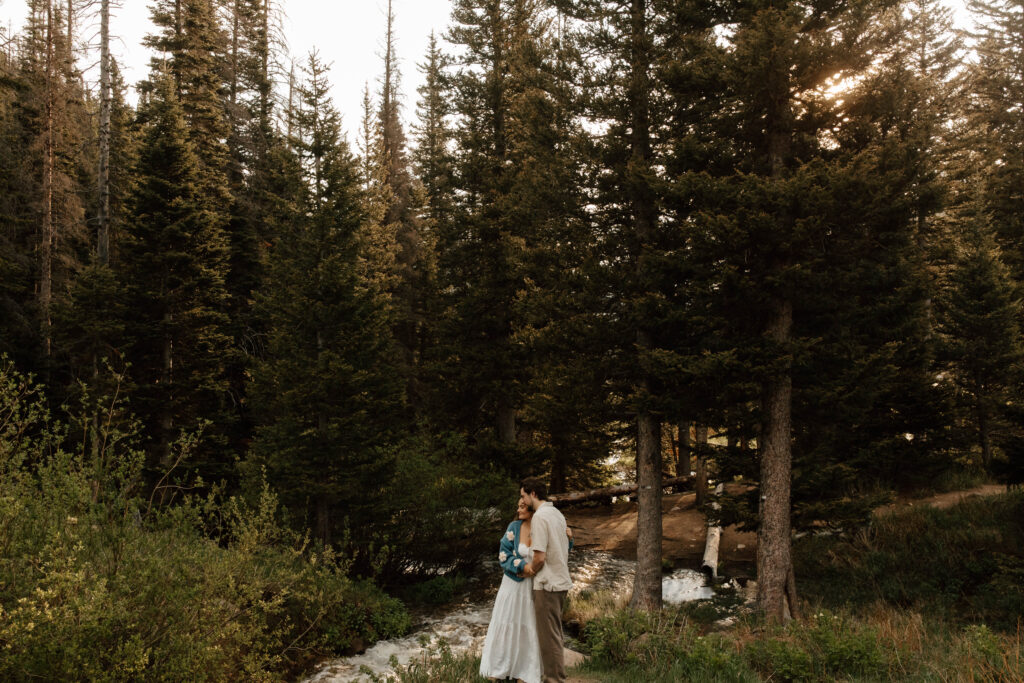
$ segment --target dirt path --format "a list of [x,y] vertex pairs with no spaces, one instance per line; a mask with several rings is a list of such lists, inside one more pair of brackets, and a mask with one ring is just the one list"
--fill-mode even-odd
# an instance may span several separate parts
[[987,496],[1005,493],[1007,489],[1004,485],[988,484],[969,489],[942,493],[922,498],[901,499],[875,510],[875,514],[881,514],[909,507],[926,505],[932,507],[942,509],[948,508],[968,498],[980,496]]
[[[636,554],[636,503],[631,501],[593,508],[568,508],[565,512],[566,520],[574,530],[577,544],[581,547],[607,551],[619,556],[633,559]],[[695,507],[695,493],[665,495],[663,499],[663,555],[672,562],[696,564],[702,559],[706,540],[706,524],[704,515]],[[756,535],[752,532],[740,532],[734,527],[728,527],[723,530],[720,548],[720,561],[727,563],[749,563],[755,560]]]
[[[568,508],[564,513],[576,536],[576,543],[581,547],[607,551],[619,556],[633,559],[636,555],[636,503],[631,501],[593,508]],[[702,560],[706,538],[706,525],[704,515],[695,508],[695,493],[665,495],[663,499],[663,553],[665,558],[681,566],[695,566]],[[720,549],[720,561],[732,569],[728,575],[737,576],[736,568],[750,567],[756,558],[756,534],[752,532],[740,532],[734,527],[728,527],[723,530]],[[876,515],[907,507],[925,505],[943,508],[949,507],[968,497],[993,495],[1006,491],[1002,485],[984,485],[973,489],[943,493],[916,499],[902,499],[876,510]]]

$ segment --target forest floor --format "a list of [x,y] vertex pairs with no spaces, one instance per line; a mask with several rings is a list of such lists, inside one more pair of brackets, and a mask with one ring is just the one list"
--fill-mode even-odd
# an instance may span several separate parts
[[[605,506],[567,508],[564,513],[568,524],[573,528],[577,544],[582,548],[606,551],[621,557],[632,559],[636,557],[637,517],[637,505],[635,501],[624,501]],[[663,496],[663,556],[677,567],[688,566],[696,569],[703,557],[706,535],[705,517],[695,505],[695,494],[691,492]],[[756,533],[744,532],[731,525],[723,529],[719,560],[724,566],[726,576],[745,576],[752,570],[756,557]],[[1005,486],[989,484],[965,490],[941,493],[917,498],[901,497],[892,503],[877,509],[875,514],[884,514],[901,508],[924,505],[946,509],[966,497],[994,495],[1006,491]]]

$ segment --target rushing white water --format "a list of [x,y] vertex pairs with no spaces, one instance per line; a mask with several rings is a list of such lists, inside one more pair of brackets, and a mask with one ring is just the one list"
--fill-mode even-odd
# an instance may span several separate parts
[[454,653],[481,650],[490,618],[491,604],[461,607],[444,616],[428,622],[415,632],[403,638],[381,641],[368,649],[362,654],[325,663],[307,683],[335,683],[368,680],[361,672],[363,666],[378,675],[394,671],[391,661],[392,656],[401,665],[407,665],[413,658],[421,656],[441,639],[446,640]]
[[[393,672],[392,656],[401,666],[435,648],[439,640],[444,639],[453,653],[478,652],[482,649],[492,607],[493,595],[482,604],[463,605],[442,616],[429,619],[417,630],[406,637],[379,642],[362,654],[328,662],[320,667],[306,683],[347,683],[370,680],[361,671],[364,667],[379,676]],[[574,583],[570,596],[586,590],[610,590],[619,595],[627,595],[631,592],[636,568],[636,562],[617,558],[606,552],[581,550],[570,555],[570,572]],[[712,598],[712,589],[704,584],[704,575],[694,570],[682,569],[664,577],[662,589],[664,601],[669,604]],[[496,562],[490,561],[495,576],[501,576]]]

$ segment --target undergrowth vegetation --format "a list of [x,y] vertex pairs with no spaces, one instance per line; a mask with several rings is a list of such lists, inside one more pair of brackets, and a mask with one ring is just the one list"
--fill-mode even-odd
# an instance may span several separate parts
[[[852,535],[806,536],[796,544],[798,569],[807,615],[782,627],[763,623],[736,593],[724,589],[713,599],[648,613],[625,609],[622,597],[604,591],[584,592],[570,601],[564,617],[584,624],[578,645],[590,658],[575,674],[582,680],[622,683],[769,681],[1024,681],[1024,647],[1020,623],[1024,585],[1020,571],[1024,518],[1024,493],[1014,492],[999,496],[971,499],[949,509],[913,508],[877,517],[870,528]],[[443,647],[399,670],[390,680],[407,683],[441,680],[480,683],[478,656],[456,656]]]
[[[131,419],[116,398],[101,406],[87,400],[62,423],[51,418],[37,386],[0,360],[0,680],[281,680],[325,657],[358,650],[376,640],[403,634],[411,624],[404,606],[371,584],[347,577],[348,560],[309,543],[280,524],[276,498],[266,486],[251,501],[224,497],[212,486],[201,497],[169,477],[154,491],[142,490],[142,460]],[[193,437],[185,437],[176,445],[176,458],[187,456]],[[159,495],[171,492],[177,497],[173,505],[156,505]]]
[[794,544],[794,557],[804,599],[832,608],[848,606],[854,609],[873,606],[877,602],[910,609],[951,622],[983,623],[993,629],[1015,632],[1024,613],[1024,493],[1017,491],[997,496],[973,497],[947,509],[916,507],[876,516],[869,527],[849,536],[806,536]]

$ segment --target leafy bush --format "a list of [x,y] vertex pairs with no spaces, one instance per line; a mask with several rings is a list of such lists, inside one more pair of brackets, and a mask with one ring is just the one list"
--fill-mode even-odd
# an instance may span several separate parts
[[754,668],[763,675],[773,680],[796,681],[828,681],[853,677],[863,677],[869,679],[885,678],[889,667],[889,652],[884,651],[877,629],[843,616],[825,612],[820,612],[806,621],[792,624],[781,634],[754,642],[746,648],[745,653]]
[[[284,673],[296,673],[316,659],[360,649],[378,639],[403,634],[411,624],[403,605],[370,584],[353,582],[345,574],[347,563],[329,551],[311,552],[304,539],[278,525],[277,500],[265,485],[252,505],[233,498],[224,500],[215,490],[204,498],[186,497],[173,507],[157,507],[140,490],[142,456],[133,446],[134,425],[121,404],[112,401],[99,416],[86,410],[72,419],[70,428],[51,420],[36,386],[0,361],[0,653],[0,679],[94,680],[279,680]],[[67,452],[69,431],[83,437],[76,452]],[[193,440],[185,437],[177,446],[187,451]]]

